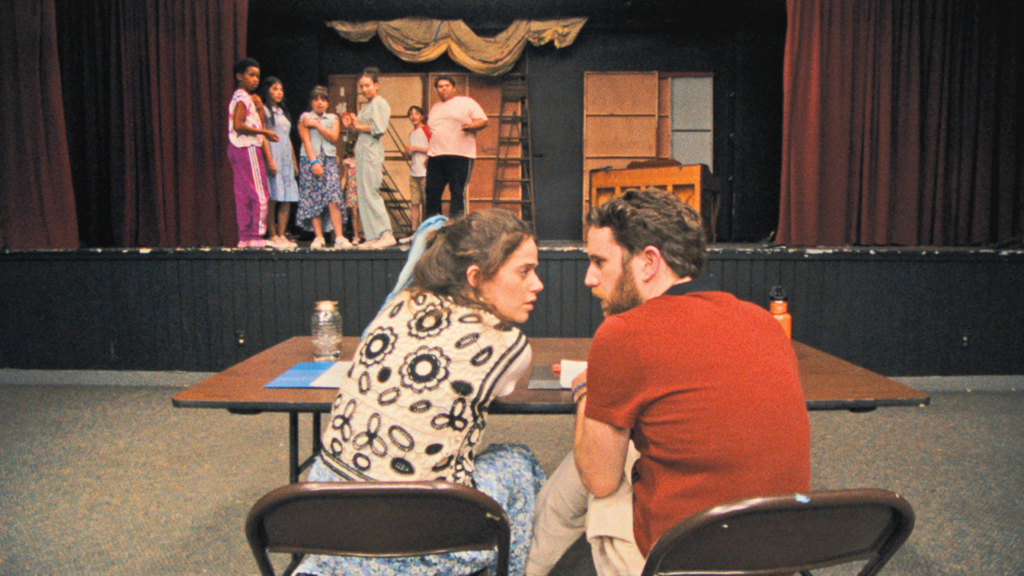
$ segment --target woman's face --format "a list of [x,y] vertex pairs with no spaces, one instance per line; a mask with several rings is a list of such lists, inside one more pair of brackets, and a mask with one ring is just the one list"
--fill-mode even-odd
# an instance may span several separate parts
[[374,82],[369,76],[363,76],[358,80],[357,89],[367,100],[371,100],[377,96],[379,84]]
[[[531,238],[527,238],[510,256],[491,279],[478,282],[474,287],[477,294],[484,302],[488,303],[502,320],[520,323],[526,322],[537,298],[537,294],[543,289],[543,285],[536,273],[538,262],[538,251],[535,241]],[[475,284],[470,278],[470,285]]]
[[409,118],[414,126],[418,126],[422,123],[423,114],[416,109],[409,110]]
[[268,89],[268,94],[272,103],[275,104],[280,104],[283,100],[284,96],[283,87],[280,83],[275,83]]
[[329,104],[326,98],[321,97],[317,97],[311,100],[311,108],[316,114],[321,115],[325,113]]
[[244,72],[236,74],[236,79],[239,86],[248,92],[251,93],[255,91],[259,85],[260,73],[260,69],[257,67],[251,66]]

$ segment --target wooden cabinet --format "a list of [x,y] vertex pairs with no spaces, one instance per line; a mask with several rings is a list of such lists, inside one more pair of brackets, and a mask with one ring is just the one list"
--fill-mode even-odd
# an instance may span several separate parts
[[652,187],[674,193],[684,202],[692,206],[701,214],[709,243],[716,240],[715,228],[720,194],[722,188],[720,179],[712,175],[705,164],[683,165],[670,161],[655,161],[646,163],[633,163],[630,167],[618,169],[606,168],[591,170],[589,174],[589,204],[595,207],[631,188],[642,189]]

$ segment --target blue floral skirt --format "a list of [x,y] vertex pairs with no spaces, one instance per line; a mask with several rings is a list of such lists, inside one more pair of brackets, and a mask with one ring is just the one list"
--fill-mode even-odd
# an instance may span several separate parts
[[[474,479],[477,488],[503,506],[511,521],[511,548],[509,572],[510,576],[520,576],[524,573],[532,532],[536,496],[546,479],[544,472],[528,447],[522,445],[491,444],[474,459],[475,466]],[[398,558],[372,558],[311,555],[306,557],[295,571],[295,575],[330,576],[352,575],[367,576],[469,575],[486,568],[493,575],[496,562],[496,551],[476,551]],[[317,458],[309,470],[308,482],[331,482],[346,481],[328,468]]]
[[[308,231],[313,231],[312,218],[322,218],[324,232],[331,232],[333,228],[328,211],[328,204],[333,203],[339,207],[343,205],[344,198],[341,187],[339,168],[335,157],[323,156],[321,164],[324,170],[322,177],[318,178],[313,175],[312,166],[307,157],[300,157],[299,180],[299,200],[296,220],[300,227]],[[343,221],[346,214],[342,211]]]

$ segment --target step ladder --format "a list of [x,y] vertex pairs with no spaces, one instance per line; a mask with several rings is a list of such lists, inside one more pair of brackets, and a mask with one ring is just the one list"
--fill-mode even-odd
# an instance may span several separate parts
[[535,230],[534,216],[535,212],[532,164],[532,146],[529,115],[527,78],[525,74],[517,73],[508,73],[502,79],[501,101],[498,118],[498,134],[495,175],[492,202],[492,206],[511,205],[518,205],[520,209],[520,217]]
[[[411,204],[402,194],[398,185],[388,170],[386,161],[382,167],[382,181],[380,189],[380,193],[395,228],[394,237],[399,238],[412,235]],[[404,159],[409,163],[407,151],[402,139],[394,125],[389,122],[388,135]]]
[[390,173],[383,167],[383,179],[380,191],[381,196],[384,200],[385,206],[395,226],[394,235],[397,239],[412,235],[413,231],[410,217],[411,211],[411,202],[403,197]]

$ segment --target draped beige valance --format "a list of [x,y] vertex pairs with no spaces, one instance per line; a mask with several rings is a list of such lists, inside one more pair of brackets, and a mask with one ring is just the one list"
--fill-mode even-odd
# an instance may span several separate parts
[[445,21],[426,18],[404,18],[389,21],[352,22],[332,21],[326,24],[352,42],[365,42],[378,35],[387,48],[404,61],[417,63],[431,61],[446,53],[457,63],[473,72],[488,75],[500,75],[511,69],[521,54],[527,41],[536,46],[552,41],[558,49],[572,44],[587,18],[571,18],[537,21],[515,20],[510,27],[491,38],[480,37],[460,20]]

